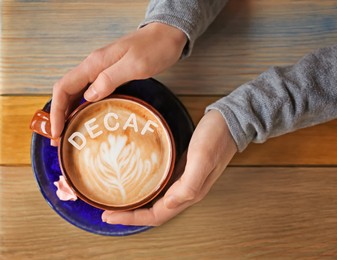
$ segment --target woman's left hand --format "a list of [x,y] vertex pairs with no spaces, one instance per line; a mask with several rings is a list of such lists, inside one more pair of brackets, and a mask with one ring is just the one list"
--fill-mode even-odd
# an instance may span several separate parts
[[222,115],[217,110],[211,110],[202,118],[194,132],[188,149],[186,166],[183,174],[180,179],[173,184],[168,190],[165,195],[154,204],[152,208],[143,208],[125,212],[105,211],[102,215],[102,221],[112,224],[137,225],[158,226],[170,220],[184,210],[203,199],[207,194],[213,185],[223,172],[234,155],[237,150],[235,143],[230,133],[227,125]]

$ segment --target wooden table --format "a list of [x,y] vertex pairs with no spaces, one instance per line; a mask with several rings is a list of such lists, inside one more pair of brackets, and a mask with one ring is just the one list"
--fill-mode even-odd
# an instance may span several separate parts
[[[337,137],[337,120],[273,139],[259,145],[252,144],[243,153],[238,154],[205,199],[163,226],[135,235],[124,237],[104,237],[85,232],[64,221],[48,206],[39,191],[32,172],[29,152],[31,136],[28,127],[32,114],[49,100],[53,83],[67,71],[76,65],[92,51],[135,29],[143,18],[147,4],[145,0],[93,1],[24,1],[2,0],[1,61],[1,119],[0,228],[0,259],[337,259]],[[202,115],[204,107],[274,65],[286,65],[294,63],[303,55],[319,47],[331,45],[337,43],[337,1],[327,0],[316,1],[312,0],[232,0],[197,43],[192,56],[156,78],[173,90],[187,107],[196,124]]]

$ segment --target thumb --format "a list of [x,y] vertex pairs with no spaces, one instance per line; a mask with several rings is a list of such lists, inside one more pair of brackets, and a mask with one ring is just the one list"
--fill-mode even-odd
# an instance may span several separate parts
[[206,163],[203,166],[199,165],[200,159],[199,161],[200,156],[188,156],[187,164],[184,172],[180,179],[171,186],[164,197],[164,203],[167,208],[171,209],[176,208],[183,204],[187,202],[197,202],[202,199],[201,195],[201,191],[204,184],[208,176],[212,171],[210,164]]
[[104,70],[99,74],[94,82],[89,87],[84,94],[84,98],[88,101],[92,102],[100,100],[111,94],[117,87],[130,80],[129,70],[125,63],[123,59]]
[[188,149],[186,166],[184,172],[179,180],[172,185],[165,195],[164,199],[164,203],[167,208],[175,208],[188,201],[197,202],[202,199],[202,193],[201,191],[207,178],[215,168],[214,153],[214,147],[216,146],[210,137],[209,133],[213,131],[209,131],[211,127],[215,127],[208,123],[204,117],[199,123],[192,136]]
[[173,185],[170,189],[170,190],[169,194],[165,195],[164,200],[164,204],[167,208],[171,209],[176,208],[183,204],[187,202],[189,202],[196,198],[198,193],[198,188],[194,188],[187,186],[181,179],[174,183]]

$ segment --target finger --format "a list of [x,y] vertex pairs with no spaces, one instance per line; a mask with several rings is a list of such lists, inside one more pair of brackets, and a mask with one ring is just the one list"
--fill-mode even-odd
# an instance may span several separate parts
[[[158,226],[168,221],[198,201],[189,201],[179,205],[179,206],[174,208],[170,208],[166,207],[163,197],[155,203],[153,207],[149,209],[145,208],[141,209],[137,209],[133,211],[120,212],[112,211],[104,211],[102,215],[102,221],[111,224],[136,225],[154,226]],[[203,186],[200,191],[199,196],[200,199],[204,198],[218,178],[220,177],[223,170],[219,169],[215,169],[206,179]]]
[[51,144],[53,146],[57,146],[57,142],[54,140],[58,139],[62,132],[64,127],[64,122],[73,111],[79,105],[81,100],[81,96],[83,95],[83,91],[79,93],[77,98],[77,95],[70,96],[65,92],[58,90],[54,90],[53,95],[50,112],[51,130],[52,137]]
[[67,93],[71,95],[76,94],[90,83],[91,83],[97,78],[99,74],[107,68],[112,65],[123,57],[125,53],[125,50],[119,49],[117,45],[112,44],[102,48],[94,51],[86,58],[76,67],[69,72],[65,74],[60,83],[60,87],[66,89]]
[[59,137],[60,136],[64,126],[65,117],[65,113],[68,107],[69,97],[66,93],[59,90],[60,89],[55,89],[53,92],[53,97],[51,105],[50,113],[51,129],[52,138],[55,139]]
[[122,59],[100,73],[95,80],[84,94],[85,99],[91,102],[97,101],[109,95],[119,86],[133,78],[131,74],[131,70],[126,59]]
[[[65,120],[73,110],[80,103],[80,99],[75,95],[71,95],[61,89],[62,88],[55,87],[53,90],[53,95],[50,112],[51,127],[52,137],[55,139],[59,137],[63,129]],[[82,90],[80,93],[79,91],[79,97],[83,94]],[[55,144],[57,143],[53,142],[51,143]]]
[[120,59],[124,55],[125,51],[114,48],[114,44],[98,50],[97,50],[92,53],[76,67],[64,75],[64,77],[57,82],[53,87],[53,98],[51,110],[51,124],[53,137],[58,137],[62,131],[64,124],[64,120],[66,116],[66,111],[69,111],[69,105],[70,97],[75,95],[78,96],[86,88],[88,84],[94,81],[101,72]]
[[[114,211],[104,211],[102,215],[102,221],[111,224],[136,225],[154,226],[158,226],[168,221],[176,216],[190,206],[196,202],[189,201],[179,205],[179,206],[174,208],[170,208],[166,207],[163,197],[154,204],[152,208],[147,208],[137,209],[133,211],[118,212]],[[200,192],[202,198],[205,197],[208,192],[211,188],[214,183],[219,177],[221,173],[216,172],[212,172],[208,177],[205,182]]]
[[191,205],[187,203],[173,209],[168,209],[164,204],[163,199],[160,199],[154,204],[152,208],[143,208],[132,211],[119,212],[113,211],[107,211],[103,212],[102,217],[102,221],[111,224],[136,225],[149,226],[158,226],[166,222],[171,219]]
[[50,144],[50,145],[55,147],[59,146],[60,139],[51,139]]
[[[53,87],[53,95],[50,113],[52,138],[58,138],[63,130],[65,119],[70,111],[70,107],[72,107],[71,100],[72,95],[79,94],[86,85],[82,85],[76,90],[75,90],[78,85],[88,80],[86,77],[81,79],[77,78],[80,73],[76,75],[76,71],[82,71],[77,67],[65,75],[62,79],[55,83]],[[55,142],[52,142],[52,145],[55,145]],[[74,77],[71,76],[74,75]]]
[[174,208],[168,208],[165,203],[163,198],[160,199],[154,204],[152,208],[147,208],[137,209],[133,211],[120,212],[114,211],[104,211],[102,215],[102,221],[112,224],[137,225],[158,226],[168,221],[176,216],[187,208],[204,198],[218,178],[220,177],[224,169],[222,168],[216,168],[209,174],[199,192],[198,200],[188,201]]

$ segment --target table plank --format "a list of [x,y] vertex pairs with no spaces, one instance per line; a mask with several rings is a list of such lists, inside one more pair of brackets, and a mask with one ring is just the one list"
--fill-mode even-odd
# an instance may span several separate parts
[[7,165],[30,164],[30,148],[31,136],[32,134],[29,128],[31,119],[37,109],[41,109],[50,98],[45,96],[41,97],[10,96],[0,96],[1,118],[0,144],[1,152],[0,161],[0,165]]
[[337,168],[258,168],[240,167],[228,168],[205,199],[163,226],[135,235],[121,238],[98,236],[81,230],[66,222],[49,207],[40,194],[31,171],[30,167],[0,167],[0,202],[1,206],[0,219],[0,234],[1,238],[0,253],[2,259],[104,259],[305,259],[336,259],[337,253],[336,245],[337,241],[337,209],[335,205],[337,194]]
[[[292,64],[305,54],[319,47],[335,44],[337,40],[337,2],[332,0],[305,0],[301,1],[291,0],[231,0],[208,30],[197,42],[192,57],[181,62],[172,69],[157,77],[177,94],[193,94],[222,95],[228,93],[243,83],[254,78],[271,66]],[[148,0],[139,0],[109,1],[111,0],[84,1],[24,1],[2,0],[2,24],[1,71],[0,80],[2,84],[0,94],[28,94],[35,93],[50,94],[53,83],[71,68],[75,66],[92,51],[109,43],[136,28],[143,18]]]
[[[337,120],[335,120],[318,126],[312,127],[279,137],[270,139],[265,144],[252,144],[242,153],[237,155],[230,164],[239,166],[248,165],[276,166],[279,165],[337,165],[337,141],[336,136]],[[0,165],[17,165],[30,164],[30,149],[31,133],[29,129],[30,120],[35,111],[43,107],[45,103],[49,100],[50,96],[0,96],[0,102],[2,109],[2,129],[0,132],[0,145],[2,154],[0,160]],[[204,107],[215,101],[219,97],[213,96],[204,97],[198,96],[181,96],[180,99],[185,105],[196,124],[204,113]]]

